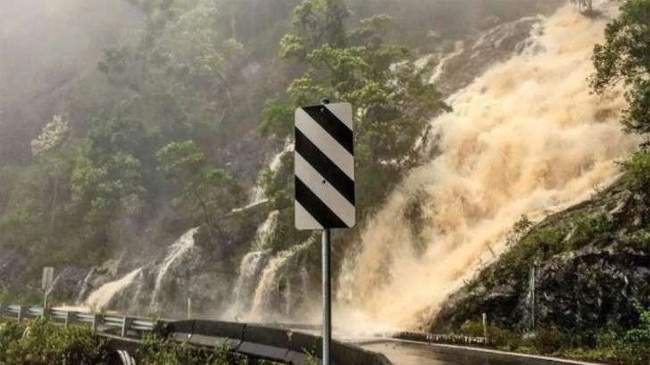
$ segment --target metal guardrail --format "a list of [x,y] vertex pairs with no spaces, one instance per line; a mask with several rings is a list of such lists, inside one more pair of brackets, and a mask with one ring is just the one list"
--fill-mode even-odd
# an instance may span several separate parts
[[[235,352],[256,358],[291,364],[307,364],[307,351],[320,358],[322,345],[321,337],[298,332],[286,328],[270,327],[262,325],[214,321],[195,320],[175,321],[160,321],[152,319],[109,314],[88,313],[55,309],[45,310],[41,307],[31,307],[16,305],[7,305],[0,302],[0,317],[18,320],[46,317],[55,322],[65,325],[89,325],[94,331],[110,340],[117,346],[114,350],[122,350],[128,346],[133,350],[139,346],[142,334],[152,331],[159,325],[167,328],[177,341],[202,346],[214,347],[215,343],[226,344]],[[392,365],[388,359],[383,355],[368,351],[354,345],[333,341],[332,346],[332,355],[337,365]]]
[[41,307],[31,307],[16,305],[7,305],[0,302],[0,317],[10,318],[18,320],[29,319],[34,319],[42,317],[47,317],[55,322],[60,323],[66,326],[76,324],[85,324],[90,326],[93,331],[106,330],[104,331],[119,330],[120,337],[126,337],[130,333],[142,333],[152,331],[156,325],[157,321],[149,318],[142,318],[117,315],[80,312],[57,309],[49,309],[45,310]]
[[385,337],[390,338],[420,342],[427,343],[460,345],[475,346],[484,346],[488,345],[488,339],[485,337],[476,337],[460,335],[431,334],[416,332],[399,332],[397,333],[392,333],[385,336]]

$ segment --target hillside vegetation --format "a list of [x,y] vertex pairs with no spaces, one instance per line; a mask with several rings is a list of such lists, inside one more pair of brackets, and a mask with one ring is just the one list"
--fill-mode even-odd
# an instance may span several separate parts
[[[38,279],[43,265],[80,272],[122,255],[148,261],[189,227],[202,226],[201,244],[206,248],[238,240],[229,236],[226,216],[231,210],[250,203],[252,187],[259,183],[281,216],[273,247],[274,251],[294,245],[301,237],[293,230],[289,156],[285,156],[279,170],[272,173],[261,168],[272,152],[281,149],[291,131],[291,110],[298,105],[317,103],[324,97],[353,102],[357,111],[357,149],[359,174],[374,178],[359,180],[364,193],[358,205],[363,217],[376,207],[405,171],[419,162],[411,148],[427,120],[446,107],[435,87],[424,82],[435,62],[423,68],[414,67],[418,51],[443,53],[458,39],[474,36],[495,23],[516,19],[525,13],[551,10],[554,2],[510,0],[489,6],[478,0],[468,0],[476,11],[464,12],[466,4],[410,1],[268,0],[128,0],[111,7],[68,0],[54,7],[38,2],[28,5],[12,4],[0,29],[2,50],[0,108],[0,261],[9,263],[2,268],[2,291],[14,293],[35,291],[17,284],[20,278]],[[86,19],[73,28],[61,26],[78,18]],[[39,38],[55,43],[37,48]],[[441,14],[454,14],[456,21],[449,21]],[[112,21],[99,21],[110,13]]]
[[[107,339],[95,335],[90,328],[78,326],[65,327],[51,322],[47,319],[37,319],[39,320],[18,322],[14,321],[0,322],[0,363],[4,365],[106,365],[122,363],[119,354],[111,348]],[[240,365],[249,364],[253,361],[261,365],[273,365],[269,361],[249,359],[242,355],[234,354],[228,347],[216,346],[212,349],[178,343],[162,333],[162,330],[147,336],[135,355],[136,363],[146,365],[183,365],[194,364],[217,365]]]

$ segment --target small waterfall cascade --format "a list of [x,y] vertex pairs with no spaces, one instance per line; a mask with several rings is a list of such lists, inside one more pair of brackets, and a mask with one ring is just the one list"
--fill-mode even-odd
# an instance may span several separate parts
[[198,227],[194,227],[186,232],[170,246],[167,255],[161,264],[156,276],[154,289],[151,297],[151,301],[150,305],[152,309],[157,310],[161,309],[161,301],[163,297],[162,288],[169,271],[178,260],[191,251],[194,246],[194,234],[198,231]]
[[238,278],[237,278],[233,292],[232,306],[229,310],[229,317],[234,317],[236,320],[240,315],[249,311],[252,304],[251,299],[255,290],[255,284],[258,282],[264,268],[268,262],[270,255],[270,251],[252,251],[245,255],[242,260],[240,265]]
[[[270,259],[262,272],[259,282],[255,290],[252,302],[252,306],[248,316],[251,320],[267,320],[280,310],[283,312],[288,312],[292,301],[297,299],[295,292],[292,299],[291,289],[292,277],[290,272],[298,255],[302,253],[313,245],[317,241],[314,239],[309,239],[302,244],[292,247],[285,251],[280,252]],[[307,293],[297,293],[303,296]]]
[[[286,140],[283,149],[274,155],[270,160],[267,168],[271,172],[276,172],[281,166],[282,158],[289,152],[293,151],[294,147],[290,140]],[[259,183],[253,188],[252,199],[253,204],[264,201],[267,198],[262,188]]]
[[89,271],[84,278],[83,282],[82,283],[81,288],[75,302],[76,305],[79,305],[83,303],[83,299],[86,295],[89,290],[90,286],[90,281],[97,269],[98,268],[94,267],[89,270]]
[[100,287],[89,295],[87,299],[83,302],[85,306],[95,311],[108,309],[108,307],[118,294],[120,294],[135,283],[137,279],[141,279],[143,270],[142,268],[137,268],[119,279],[105,284]]
[[266,220],[261,224],[256,233],[254,245],[259,250],[263,250],[268,244],[274,229],[276,227],[279,215],[279,211],[278,210],[270,212]]
[[436,66],[429,80],[430,83],[435,83],[439,80],[450,60],[456,57],[464,52],[464,45],[463,41],[456,41],[454,51],[446,55],[441,59]]
[[279,211],[272,211],[264,222],[257,229],[253,245],[254,250],[246,254],[241,261],[236,282],[233,290],[231,307],[227,310],[226,317],[236,319],[250,310],[251,302],[255,289],[255,285],[259,280],[262,271],[267,264],[271,255],[270,250],[265,249],[268,243],[270,237],[277,223]]

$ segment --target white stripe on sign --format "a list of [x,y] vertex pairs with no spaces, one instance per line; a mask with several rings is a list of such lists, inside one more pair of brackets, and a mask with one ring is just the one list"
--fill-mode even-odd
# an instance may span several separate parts
[[296,227],[299,229],[321,229],[323,228],[321,224],[315,220],[311,214],[305,210],[305,208],[297,201],[295,201],[295,211],[296,217],[299,217],[300,226]]
[[338,103],[334,104],[328,104],[324,106],[331,111],[337,118],[345,124],[348,128],[353,129],[352,113],[352,109],[351,104],[347,103]]
[[354,157],[344,148],[327,132],[316,122],[308,116],[304,110],[298,109],[296,112],[296,127],[330,159],[335,164],[350,178],[354,179]]
[[356,199],[354,177],[354,140],[352,106],[348,103],[331,104],[299,107],[295,112],[295,227],[301,230],[341,228],[351,228],[355,223],[355,205]]
[[296,164],[295,173],[325,205],[350,227],[354,226],[355,220],[355,207],[346,199],[316,170],[300,155],[295,154]]

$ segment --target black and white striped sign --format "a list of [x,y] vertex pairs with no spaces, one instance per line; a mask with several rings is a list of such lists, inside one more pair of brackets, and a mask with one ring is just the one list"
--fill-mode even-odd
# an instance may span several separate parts
[[349,228],[354,226],[355,220],[354,147],[353,138],[352,107],[350,103],[336,103],[298,108],[295,113],[295,227],[300,230],[312,230],[334,228]]

